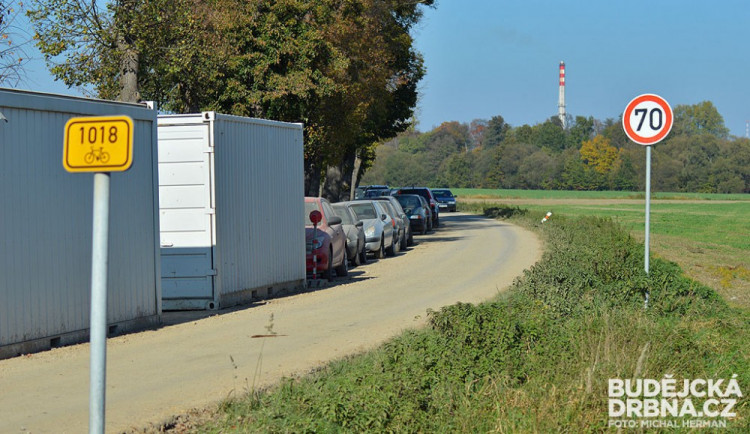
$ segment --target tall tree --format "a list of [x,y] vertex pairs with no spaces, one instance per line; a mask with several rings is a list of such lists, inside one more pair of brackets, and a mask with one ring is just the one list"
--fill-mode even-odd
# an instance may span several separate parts
[[487,130],[485,134],[485,147],[495,147],[501,144],[505,139],[507,134],[510,129],[510,125],[507,124],[502,116],[498,115],[491,118],[487,124]]
[[721,138],[727,138],[729,131],[724,124],[724,120],[712,102],[708,101],[704,101],[700,103],[692,105],[679,105],[674,108],[674,131],[675,135],[690,135],[709,134]]
[[20,28],[16,25],[16,21],[23,8],[23,4],[7,0],[0,0],[0,85],[6,85],[15,86],[23,79],[23,67],[27,61],[24,48],[27,43]]

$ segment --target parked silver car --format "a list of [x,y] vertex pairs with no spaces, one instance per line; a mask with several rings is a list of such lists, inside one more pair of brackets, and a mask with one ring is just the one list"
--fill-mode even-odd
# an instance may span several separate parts
[[392,250],[393,238],[393,223],[390,217],[381,204],[376,201],[368,200],[358,200],[349,202],[339,202],[349,205],[350,209],[353,210],[358,220],[362,221],[365,234],[367,251],[374,254],[376,258],[380,259],[385,257],[386,249]]
[[342,220],[342,225],[347,237],[346,245],[348,258],[353,266],[361,265],[367,262],[367,258],[366,241],[363,226],[363,222],[357,218],[353,210],[352,211],[346,203],[334,203],[332,206],[335,212]]
[[384,196],[382,197],[374,198],[374,200],[388,201],[392,207],[396,214],[395,219],[396,220],[400,235],[399,240],[401,250],[406,250],[406,247],[413,244],[413,237],[409,220],[409,217],[406,213],[398,200],[392,196]]

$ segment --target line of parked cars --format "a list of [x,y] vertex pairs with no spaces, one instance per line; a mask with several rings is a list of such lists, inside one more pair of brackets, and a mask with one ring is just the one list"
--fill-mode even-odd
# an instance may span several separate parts
[[336,276],[347,276],[349,266],[358,266],[367,263],[369,254],[378,259],[393,256],[414,243],[414,233],[425,235],[439,226],[439,214],[441,210],[455,211],[455,197],[446,189],[439,189],[441,196],[435,195],[435,190],[425,187],[408,187],[392,189],[387,186],[369,186],[357,188],[355,200],[332,203],[322,197],[305,197],[306,233],[306,253],[307,273],[313,277],[331,280]]

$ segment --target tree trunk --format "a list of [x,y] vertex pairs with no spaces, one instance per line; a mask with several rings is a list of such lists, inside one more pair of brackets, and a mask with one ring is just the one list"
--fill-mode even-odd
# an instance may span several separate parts
[[355,191],[359,181],[360,171],[362,161],[358,154],[355,154],[351,175],[351,179],[349,196],[349,200],[354,200],[355,195]]
[[305,159],[304,166],[304,192],[305,196],[320,196],[321,180],[320,171],[316,165],[309,161]]
[[322,196],[323,196],[334,202],[341,200],[343,189],[343,173],[340,167],[336,166],[329,166],[326,171],[325,183],[322,192]]
[[138,90],[138,78],[139,54],[133,45],[127,41],[124,36],[119,36],[117,44],[121,54],[120,65],[120,93],[118,100],[124,102],[131,102],[136,103],[140,101],[140,94]]

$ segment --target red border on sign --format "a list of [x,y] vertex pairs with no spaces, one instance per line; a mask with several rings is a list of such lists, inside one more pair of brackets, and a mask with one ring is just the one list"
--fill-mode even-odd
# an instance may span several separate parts
[[[655,144],[665,138],[669,133],[673,125],[673,113],[671,107],[666,100],[659,96],[654,94],[644,94],[635,98],[627,105],[623,115],[622,122],[626,135],[634,142],[646,146]],[[652,137],[643,137],[638,135],[630,126],[629,118],[636,106],[645,101],[649,101],[657,104],[665,111],[666,119],[665,127],[659,133]]]

